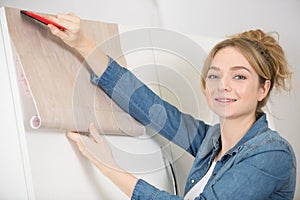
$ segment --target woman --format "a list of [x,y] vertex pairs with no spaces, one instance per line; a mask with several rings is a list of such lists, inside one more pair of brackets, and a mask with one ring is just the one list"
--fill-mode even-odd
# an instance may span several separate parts
[[[96,48],[95,44],[80,31],[80,19],[73,14],[66,15],[62,14],[50,19],[66,27],[68,31],[61,31],[52,25],[48,25],[52,33],[74,48],[86,59],[93,71],[92,76],[92,82],[99,86],[123,108],[127,106],[122,102],[129,102],[128,113],[145,125],[149,126],[171,141],[183,148],[196,158],[193,165],[186,184],[184,199],[293,199],[296,179],[296,160],[291,145],[276,132],[269,129],[266,117],[262,110],[263,106],[267,103],[270,93],[274,86],[278,89],[289,89],[286,80],[290,80],[291,76],[283,50],[272,36],[266,34],[260,30],[249,31],[232,36],[216,45],[211,51],[203,67],[202,76],[202,85],[209,106],[219,117],[220,123],[212,126],[183,113],[156,95],[129,71],[121,66]],[[115,163],[109,147],[105,141],[98,133],[92,124],[89,128],[91,137],[83,137],[73,131],[66,134],[75,142],[82,153],[106,176],[113,182],[129,197],[133,199],[183,199],[160,190],[131,174],[124,171]],[[99,145],[98,155],[91,153],[87,147],[86,143]],[[131,96],[126,95],[133,91]],[[93,51],[93,56],[88,55]],[[141,86],[137,88],[133,88],[137,85]]]

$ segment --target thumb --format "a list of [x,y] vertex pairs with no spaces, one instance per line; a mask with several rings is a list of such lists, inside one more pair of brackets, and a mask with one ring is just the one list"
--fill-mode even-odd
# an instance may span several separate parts
[[98,132],[94,124],[95,123],[90,123],[89,130],[90,134],[94,140],[98,143],[102,143],[103,141],[103,139]]
[[72,140],[72,141],[77,142],[80,140],[79,135],[77,132],[69,131],[67,131],[67,137]]

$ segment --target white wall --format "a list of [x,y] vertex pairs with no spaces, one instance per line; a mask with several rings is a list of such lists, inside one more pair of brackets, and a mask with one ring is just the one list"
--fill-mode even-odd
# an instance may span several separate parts
[[[59,12],[74,12],[83,18],[94,19],[110,22],[120,23],[125,25],[146,27],[153,26],[159,26],[183,33],[221,38],[231,34],[253,28],[260,28],[266,31],[277,31],[280,36],[280,42],[285,50],[288,59],[294,73],[294,80],[295,88],[294,93],[290,94],[276,95],[272,98],[272,112],[275,116],[274,120],[275,126],[282,136],[289,140],[293,147],[297,156],[297,160],[300,160],[300,136],[298,133],[299,126],[297,124],[300,117],[300,103],[299,99],[300,89],[300,70],[298,66],[300,66],[300,40],[299,36],[300,28],[300,1],[296,0],[283,1],[281,0],[244,0],[246,1],[232,0],[224,1],[210,0],[202,1],[192,0],[188,2],[183,0],[166,0],[162,1],[130,0],[95,1],[91,0],[81,1],[75,0],[66,2],[58,1],[45,1],[41,2],[32,0],[22,1],[3,0],[0,5],[8,6],[44,12],[49,12],[55,14]],[[296,199],[300,197],[300,190],[296,190]],[[178,168],[184,168],[179,162]],[[300,179],[298,175],[297,182],[299,183]]]

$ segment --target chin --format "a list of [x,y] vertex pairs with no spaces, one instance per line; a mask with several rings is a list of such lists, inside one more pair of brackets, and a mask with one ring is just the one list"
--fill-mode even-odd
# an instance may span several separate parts
[[237,115],[233,113],[231,113],[227,111],[227,112],[223,110],[215,110],[214,108],[213,112],[221,119],[233,119],[237,117]]
[[224,109],[216,109],[216,107],[210,107],[210,108],[218,117],[222,118],[227,117],[229,113],[227,113],[229,112],[225,110],[227,109],[222,108]]

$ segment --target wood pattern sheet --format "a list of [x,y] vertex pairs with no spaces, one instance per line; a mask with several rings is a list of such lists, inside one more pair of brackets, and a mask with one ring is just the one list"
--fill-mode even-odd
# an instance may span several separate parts
[[[65,130],[87,131],[88,126],[90,122],[94,122],[103,134],[124,135],[137,136],[143,134],[145,130],[143,126],[118,107],[101,89],[90,83],[90,73],[83,60],[79,55],[57,38],[51,34],[47,27],[20,14],[20,10],[12,8],[5,8],[9,32],[10,36],[19,58],[28,85],[40,119],[41,120],[39,128]],[[118,37],[118,25],[96,21],[82,20],[83,29],[107,54],[116,59],[121,65],[125,66],[126,62],[122,54],[120,42]]]

